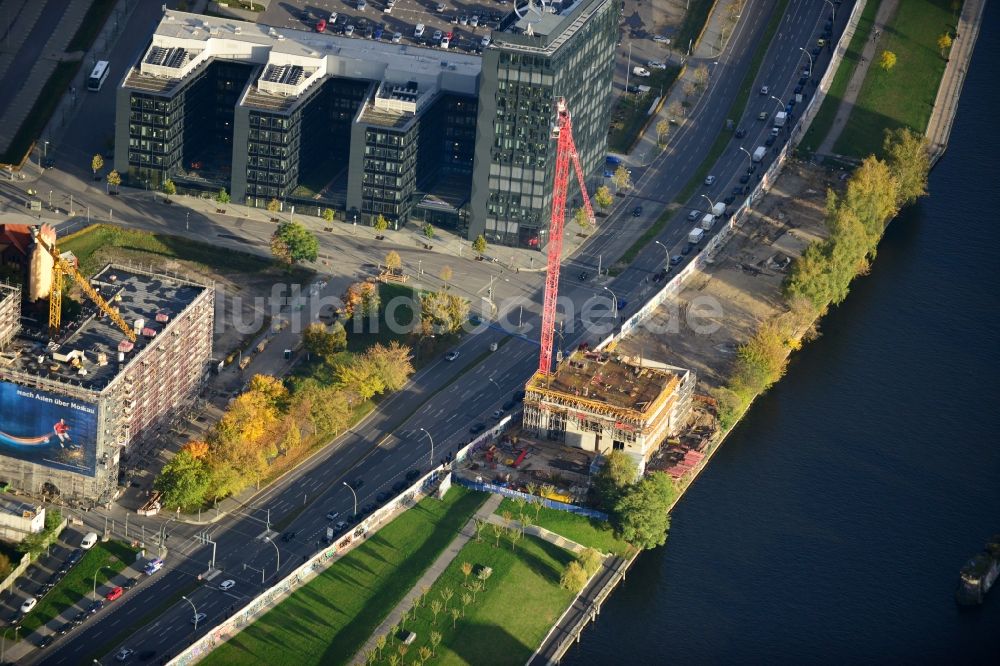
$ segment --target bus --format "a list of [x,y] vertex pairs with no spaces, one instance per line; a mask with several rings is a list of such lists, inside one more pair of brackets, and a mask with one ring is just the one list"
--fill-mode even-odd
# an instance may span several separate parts
[[108,76],[109,70],[109,61],[98,61],[88,79],[87,86],[90,91],[99,91]]

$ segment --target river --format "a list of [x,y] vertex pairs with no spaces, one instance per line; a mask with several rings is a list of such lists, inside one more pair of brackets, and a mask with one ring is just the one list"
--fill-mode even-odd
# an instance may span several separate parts
[[996,131],[1000,92],[992,68],[1000,59],[1000,6],[988,5],[947,153],[930,176],[930,196],[901,214],[889,227],[870,275],[856,281],[846,302],[821,321],[821,337],[795,355],[785,378],[756,403],[676,508],[667,546],[644,554],[563,663],[576,665],[618,663],[853,663],[892,660],[915,662],[996,662],[1000,653],[1000,583],[980,609],[960,611],[953,598],[960,566],[1000,529],[1000,273],[997,269],[1000,228],[995,215],[1000,168],[1000,132]]

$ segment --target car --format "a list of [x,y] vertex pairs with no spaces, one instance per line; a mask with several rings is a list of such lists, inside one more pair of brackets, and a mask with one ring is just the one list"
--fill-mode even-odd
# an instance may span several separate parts
[[628,85],[626,88],[626,92],[635,94],[640,92],[639,86],[635,85]]
[[751,164],[747,169],[746,173],[751,175],[755,173],[757,169],[757,167],[755,164]]
[[687,216],[687,221],[692,222],[697,221],[702,215],[701,211],[696,209],[689,212]]
[[384,26],[380,24],[374,28],[372,38],[376,40],[380,40],[384,33]]
[[484,35],[481,40],[480,43],[480,48],[484,48],[490,45],[491,39],[490,35]]
[[776,126],[771,128],[770,134],[773,138],[779,136],[780,132],[781,131],[779,127]]
[[814,57],[818,57],[820,54],[822,49],[818,46],[811,49],[811,52]]
[[758,115],[757,119],[759,120],[757,121],[767,121],[769,117],[769,113],[766,111],[761,111]]
[[498,420],[502,418],[504,414],[504,410],[502,409],[497,409],[493,412],[492,417],[497,420]]
[[380,504],[384,503],[386,501],[391,497],[391,493],[387,492],[388,491],[383,491],[378,494],[376,498],[376,502]]
[[417,469],[412,469],[407,471],[405,477],[407,481],[413,481],[421,475],[421,470]]
[[519,390],[514,392],[513,397],[514,401],[520,402],[524,400],[526,393],[524,390]]
[[338,12],[334,11],[332,12],[331,12],[327,20],[328,20],[328,24],[333,24],[337,21],[339,16]]
[[801,94],[803,91],[804,87],[801,85],[797,85],[794,89],[793,93],[796,94]]
[[161,558],[157,558],[152,560],[145,566],[144,571],[145,575],[151,575],[159,571],[164,566],[164,562]]
[[823,38],[819,38],[816,43],[818,47],[822,48],[822,47],[826,46],[827,42],[827,40]]
[[637,66],[633,68],[632,73],[636,76],[645,78],[651,76],[651,72],[647,69],[642,67]]
[[340,516],[340,512],[336,511],[331,511],[326,514],[326,519],[329,520],[335,520]]
[[391,39],[391,43],[396,44],[400,44],[402,39],[402,33],[398,32],[394,32]]
[[356,5],[356,9],[361,10],[365,10],[367,6],[367,4],[366,0],[357,0]]
[[55,638],[50,634],[43,637],[39,641],[35,646],[40,649],[44,649],[51,645]]
[[99,599],[94,601],[88,606],[87,611],[88,615],[93,615],[100,611],[104,606],[104,601]]
[[683,260],[683,256],[679,255],[673,255],[670,259],[670,265],[673,266],[679,265]]
[[446,5],[444,3],[438,2],[437,2],[434,7],[435,11],[439,13],[443,13],[446,9]]
[[346,520],[341,520],[335,524],[333,528],[335,533],[339,534],[343,532],[347,529],[349,525]]
[[712,175],[710,175],[705,178],[704,183],[705,186],[713,186],[716,181],[716,176]]
[[469,25],[472,27],[478,27],[480,19],[478,15],[473,15],[469,20]]
[[451,362],[455,361],[460,355],[460,352],[454,350],[447,353],[444,357],[446,361]]
[[347,484],[351,487],[351,488],[356,491],[360,489],[364,484],[364,480],[361,478],[357,478]]
[[116,586],[106,594],[105,599],[110,602],[116,600],[122,596],[124,592],[124,588],[120,586]]
[[344,28],[344,35],[350,37],[354,35],[355,28],[353,24],[348,23]]
[[502,407],[506,411],[508,411],[512,409],[516,406],[517,402],[512,398],[511,399],[504,403]]
[[748,194],[751,190],[751,186],[748,184],[743,186],[742,193],[744,195]]
[[89,532],[82,539],[80,547],[84,550],[88,550],[96,544],[98,539],[98,535],[94,532]]
[[425,25],[421,23],[416,23],[414,30],[414,37],[418,39],[424,35],[425,29]]
[[764,142],[765,146],[769,147],[773,145],[776,139],[774,135],[767,137],[765,141]]
[[133,577],[128,579],[122,586],[126,591],[132,589],[138,582],[138,578]]
[[448,49],[450,48],[451,40],[450,38],[446,36],[440,41],[440,48],[444,49]]
[[481,433],[486,430],[486,425],[483,423],[475,423],[469,430],[470,434],[477,435]]
[[401,492],[407,488],[408,484],[404,481],[399,481],[392,485],[392,491],[397,494],[401,493]]
[[469,19],[470,18],[466,15],[463,14],[459,16],[458,23],[463,26],[468,25]]
[[663,70],[667,67],[665,63],[660,61],[654,61],[648,61],[646,66],[650,69],[656,69]]
[[769,85],[765,85],[760,88],[759,94],[765,96],[769,94],[770,90]]
[[750,176],[746,174],[744,174],[739,178],[739,182],[742,184],[748,183],[750,178]]
[[622,158],[612,155],[606,155],[606,164],[610,166],[618,166],[622,164]]
[[72,621],[74,625],[78,626],[80,624],[89,617],[89,613],[85,610],[80,610],[74,617]]
[[219,584],[219,589],[223,591],[227,591],[233,588],[236,584],[235,580],[231,579],[228,579]]
[[734,187],[731,192],[731,194],[736,195],[737,195],[741,194],[743,188],[739,187]]
[[731,195],[727,196],[723,200],[726,205],[730,205],[731,204],[735,201],[735,197]]
[[327,27],[327,21],[324,19],[320,19],[315,23],[315,28],[316,32],[321,33],[325,32]]
[[689,243],[681,250],[681,254],[685,256],[689,254],[691,251],[693,246]]
[[127,648],[122,648],[116,655],[116,659],[121,662],[125,662],[134,654],[134,650]]
[[373,514],[378,507],[376,503],[369,503],[363,507],[362,512],[365,515]]
[[72,565],[68,562],[64,562],[57,571],[57,575],[62,576],[69,572]]
[[34,609],[37,604],[37,599],[34,597],[27,597],[20,607],[20,612],[25,614],[29,612]]
[[57,635],[64,635],[71,631],[73,627],[72,623],[63,623],[56,630]]
[[633,209],[632,213],[633,217],[640,217],[643,211],[642,206],[637,206]]
[[578,275],[578,279],[581,283],[582,282],[586,281],[589,277],[589,273],[586,271],[581,271]]
[[283,533],[281,538],[282,542],[287,543],[294,539],[297,534],[293,531]]
[[207,618],[207,614],[203,612],[200,612],[193,615],[190,620],[190,623],[196,625],[202,623]]
[[391,12],[395,5],[395,0],[387,0],[383,8],[383,13],[391,13]]
[[745,129],[741,127],[736,130],[735,137],[738,138],[743,138],[747,135],[745,134],[747,133]]
[[653,36],[653,40],[655,43],[668,45],[672,42],[670,39],[664,36],[658,34]]

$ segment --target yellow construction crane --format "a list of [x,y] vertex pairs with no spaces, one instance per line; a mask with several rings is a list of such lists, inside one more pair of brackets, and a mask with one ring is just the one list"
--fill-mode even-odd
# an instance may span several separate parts
[[54,261],[51,289],[49,299],[49,328],[52,339],[57,336],[60,328],[61,320],[61,303],[63,280],[63,275],[68,274],[72,276],[76,282],[96,305],[105,313],[133,343],[136,339],[136,334],[116,310],[90,285],[88,281],[75,267],[60,256],[55,246],[49,246],[40,235],[36,227],[32,231],[35,242],[46,250],[52,257]]

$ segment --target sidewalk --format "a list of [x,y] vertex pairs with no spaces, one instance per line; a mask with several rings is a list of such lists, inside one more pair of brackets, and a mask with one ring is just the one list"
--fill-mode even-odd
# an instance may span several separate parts
[[[553,532],[535,525],[532,525],[522,530],[527,534],[540,538],[559,547],[572,552],[578,555],[583,553],[587,547]],[[503,517],[493,513],[486,519],[490,524],[505,525]],[[521,522],[513,519],[510,523],[511,527],[519,527]]]
[[817,150],[816,155],[831,155],[834,145],[842,132],[848,121],[869,69],[875,58],[876,51],[879,47],[879,41],[878,37],[885,33],[885,27],[895,14],[898,6],[898,0],[883,0],[876,14],[870,35],[866,40],[861,56],[861,61],[857,63],[844,95],[838,107],[834,121],[827,135]]
[[437,559],[426,571],[409,592],[397,605],[374,631],[367,641],[354,657],[351,663],[364,664],[367,651],[375,648],[377,638],[385,634],[393,627],[398,625],[403,614],[411,608],[422,593],[422,588],[431,586],[451,563],[460,551],[476,534],[475,520],[490,520],[503,499],[500,495],[491,495]]

